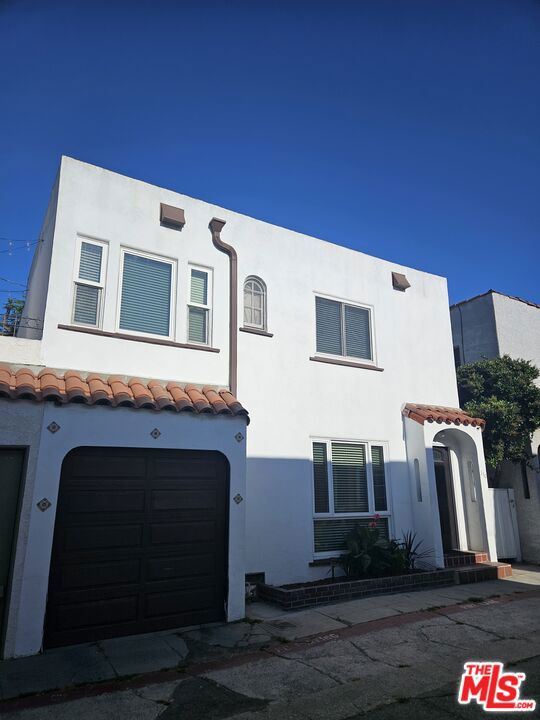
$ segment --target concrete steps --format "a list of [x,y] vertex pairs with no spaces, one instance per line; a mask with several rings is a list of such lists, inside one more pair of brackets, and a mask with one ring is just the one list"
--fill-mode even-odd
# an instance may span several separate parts
[[445,554],[445,567],[456,569],[458,572],[459,583],[476,582],[483,580],[500,579],[508,578],[512,576],[512,568],[510,564],[506,563],[489,561],[487,553],[481,552],[456,550]]

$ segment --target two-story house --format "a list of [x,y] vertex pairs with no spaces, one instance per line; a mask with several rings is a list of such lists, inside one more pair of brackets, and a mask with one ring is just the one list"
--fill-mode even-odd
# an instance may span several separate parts
[[[485,293],[453,305],[450,309],[455,358],[457,365],[472,363],[478,360],[508,355],[513,358],[529,360],[540,369],[540,305],[490,290]],[[522,558],[527,562],[540,563],[540,432],[540,428],[534,433],[531,443],[531,464],[516,465],[508,462],[504,463],[497,479],[497,487],[511,489],[510,506],[514,505],[517,518],[518,537],[508,545],[515,548],[511,557]],[[512,533],[511,523],[503,520],[513,515],[506,512],[501,519],[508,528],[500,528],[501,533]],[[515,510],[511,506],[508,511]]]
[[30,654],[46,647],[244,615],[244,576],[263,574],[267,583],[282,584],[323,578],[354,523],[375,523],[390,537],[414,530],[436,566],[444,567],[446,553],[456,549],[482,551],[496,561],[493,513],[488,501],[481,422],[458,409],[446,280],[248,217],[184,195],[63,157],[31,269],[24,315],[31,319],[15,338],[0,338],[0,464],[11,479],[11,555],[7,562],[3,614],[5,657]]

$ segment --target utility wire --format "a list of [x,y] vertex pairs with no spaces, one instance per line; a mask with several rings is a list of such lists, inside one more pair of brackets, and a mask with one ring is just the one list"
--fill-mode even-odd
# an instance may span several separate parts
[[29,249],[31,247],[36,245],[42,241],[40,240],[35,240],[37,241],[29,242],[29,240],[25,246],[23,246],[11,247],[7,249],[3,250],[0,250],[0,253],[7,253],[11,254],[11,253],[16,251],[19,250]]
[[25,288],[26,290],[26,284],[21,283],[17,281],[14,281],[4,277],[0,276],[0,281],[9,283],[14,285],[18,285]]
[[40,238],[24,239],[18,239],[0,236],[0,241],[4,241],[12,243],[28,243],[37,242],[41,239]]

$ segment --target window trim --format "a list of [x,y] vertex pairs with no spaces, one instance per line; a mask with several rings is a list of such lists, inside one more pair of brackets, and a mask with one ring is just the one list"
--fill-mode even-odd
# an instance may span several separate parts
[[[377,366],[377,354],[374,327],[374,306],[370,304],[361,302],[353,301],[336,296],[329,295],[325,293],[314,291],[315,335],[315,344],[314,359],[323,361],[326,359],[336,361],[340,360],[344,363],[354,363],[357,365]],[[317,307],[316,297],[340,303],[342,307],[346,305],[367,310],[369,314],[369,321],[370,339],[372,358],[361,358],[344,354],[339,355],[331,353],[327,353],[317,350]],[[345,330],[345,314],[341,309],[340,314],[342,346],[343,350],[345,350],[346,335]]]
[[262,324],[260,325],[252,323],[248,323],[243,319],[243,327],[249,330],[253,330],[266,333],[268,328],[267,313],[267,286],[260,276],[254,275],[248,275],[244,281],[242,291],[242,307],[243,313],[242,317],[244,319],[245,309],[245,294],[246,284],[251,281],[259,283],[262,289],[262,309],[261,307]]
[[[203,347],[211,346],[212,342],[213,328],[213,314],[212,310],[213,306],[213,268],[193,263],[188,263],[187,268],[187,286],[186,325],[186,343]],[[191,307],[207,310],[207,323],[206,342],[201,342],[189,339],[189,311]],[[196,303],[191,301],[191,287],[192,269],[207,273],[207,305]]]
[[[115,332],[123,334],[127,334],[139,337],[171,340],[175,340],[176,314],[176,303],[177,263],[176,259],[158,255],[123,245],[120,249],[119,275]],[[126,254],[131,254],[171,265],[171,285],[169,311],[169,334],[165,335],[145,332],[122,328],[120,325],[123,281],[124,265],[124,259]]]
[[[104,308],[105,302],[105,291],[109,245],[107,241],[101,240],[86,236],[81,235],[77,235],[75,259],[73,274],[71,306],[71,315],[70,319],[72,324],[78,327],[91,328],[101,328],[103,323]],[[96,288],[100,291],[99,294],[98,305],[96,317],[96,324],[81,323],[75,320],[75,313],[76,291],[77,286],[84,286]],[[79,277],[82,247],[83,243],[94,245],[101,247],[102,251],[100,278],[99,282],[83,279]]]
[[[393,515],[390,490],[391,482],[390,475],[389,446],[387,441],[315,436],[310,436],[310,465],[311,472],[310,481],[312,506],[313,558],[318,559],[331,558],[336,556],[336,551],[315,552],[314,524],[316,520],[333,519],[362,519],[371,518],[377,515],[381,518],[387,518],[389,535],[393,533],[392,522]],[[332,443],[362,445],[366,446],[366,457],[368,501],[368,512],[336,513],[334,509],[333,476],[332,465]],[[313,477],[313,443],[322,443],[326,444],[329,512],[325,513],[315,513],[315,495]],[[371,446],[381,446],[383,449],[385,476],[386,500],[387,510],[375,510],[375,503],[372,457]]]

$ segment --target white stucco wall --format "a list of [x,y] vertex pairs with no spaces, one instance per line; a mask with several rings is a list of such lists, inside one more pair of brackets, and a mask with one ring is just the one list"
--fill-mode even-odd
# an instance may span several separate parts
[[[433,446],[437,443],[449,448],[455,505],[459,549],[488,553],[490,560],[496,561],[495,522],[492,498],[488,486],[481,432],[479,428],[446,426],[435,423],[421,424],[407,417],[404,421],[410,480],[410,493],[412,501],[414,520],[414,528],[424,543],[424,547],[433,551],[434,561],[438,567],[444,567],[444,561],[435,472],[433,460]],[[414,461],[418,460],[422,493],[422,501],[418,499]],[[468,461],[472,461],[476,493],[473,499],[467,467]]]
[[38,366],[42,364],[42,345],[40,340],[17,337],[0,336],[0,363],[15,365],[31,365]]
[[[245,540],[245,501],[238,504],[231,500],[238,493],[245,498],[245,440],[239,442],[234,438],[237,433],[247,434],[245,418],[218,417],[96,406],[40,404],[29,401],[14,401],[0,400],[0,418],[8,418],[10,431],[18,444],[29,446],[31,459],[26,478],[6,642],[4,652],[5,658],[36,654],[41,648],[56,507],[62,462],[69,450],[82,446],[111,447],[129,447],[161,449],[215,450],[224,453],[230,464],[229,535],[229,590],[227,612],[230,621],[244,617]],[[43,513],[35,505],[44,496],[53,504]],[[52,435],[46,428],[54,420],[62,428]],[[156,440],[149,434],[156,426],[162,434]]]
[[[242,284],[247,275],[259,275],[268,287],[268,329],[273,338],[238,332],[238,397],[251,413],[248,449],[247,524],[247,570],[265,573],[269,582],[282,583],[324,576],[327,570],[308,567],[313,558],[311,437],[381,442],[387,450],[387,482],[393,535],[413,528],[413,518],[401,408],[406,401],[457,406],[457,399],[446,280],[276,226],[68,158],[63,157],[43,339],[43,363],[51,367],[222,385],[228,383],[228,257],[213,247],[207,223],[215,216],[227,221],[221,237],[236,248],[238,255],[238,309],[242,321]],[[185,343],[189,262],[213,269],[213,345],[220,353],[154,345],[58,329],[71,321],[77,236],[94,238],[108,243],[103,331],[114,332],[117,325],[121,247],[135,248],[174,259],[178,266],[174,340]],[[314,362],[316,293],[372,307],[376,363],[383,372]],[[160,202],[184,208],[187,223],[181,232],[159,226]],[[392,289],[391,271],[404,273],[412,286],[404,293]]]

